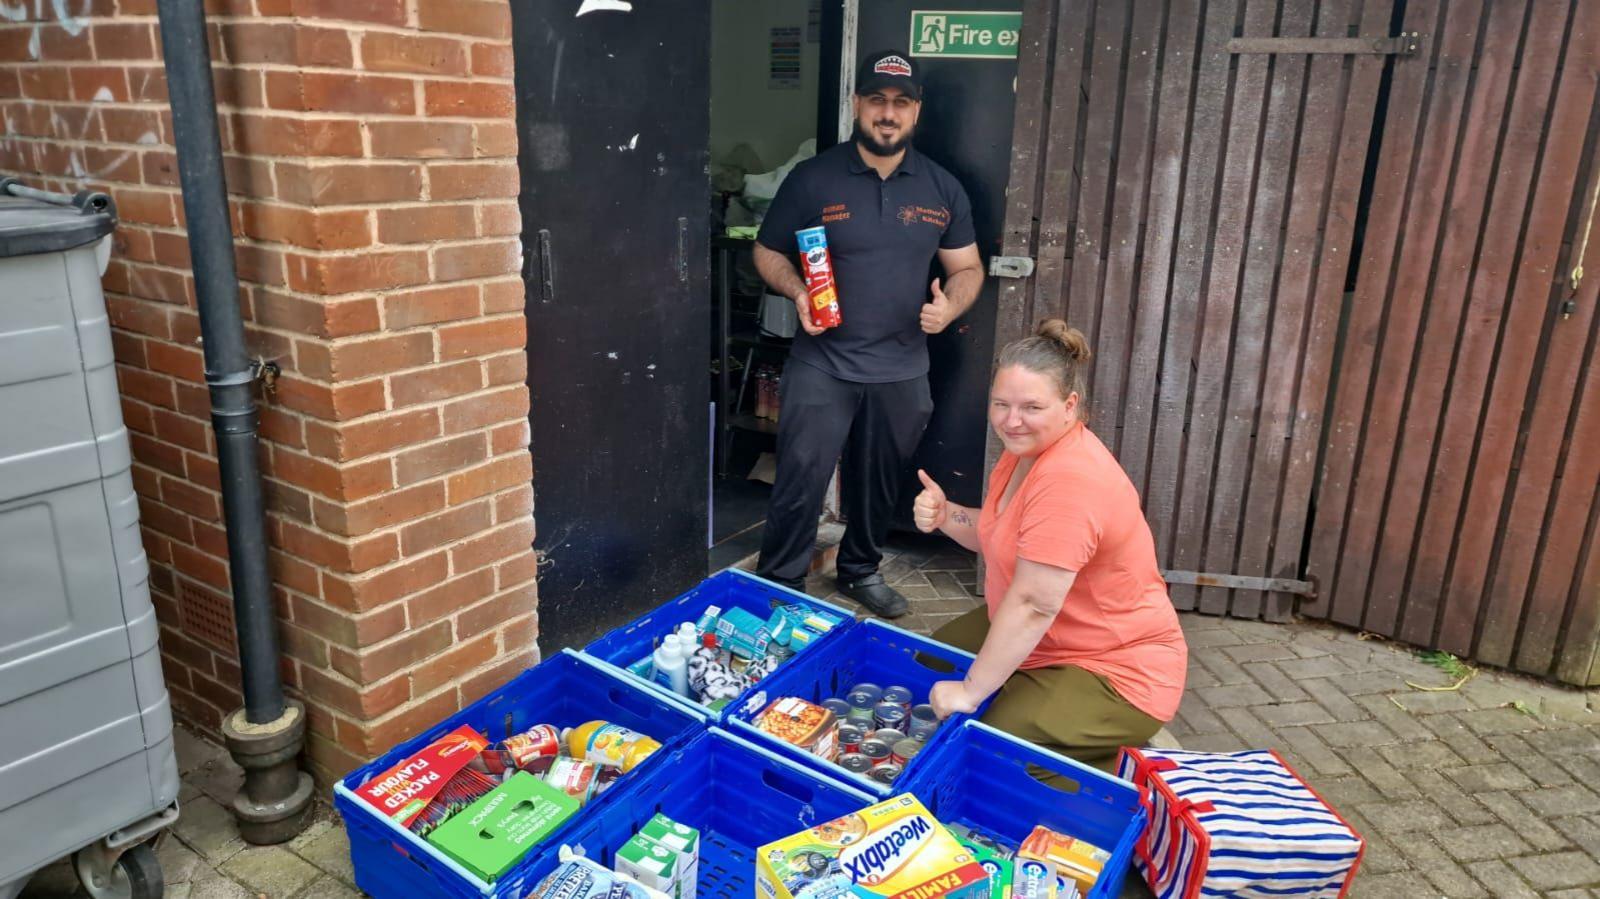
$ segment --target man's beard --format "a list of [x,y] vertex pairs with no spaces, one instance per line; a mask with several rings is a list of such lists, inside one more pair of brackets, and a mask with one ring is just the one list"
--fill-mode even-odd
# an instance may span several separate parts
[[859,119],[854,126],[854,140],[862,147],[874,155],[881,157],[892,157],[902,151],[910,142],[913,132],[909,129],[903,130],[899,138],[891,143],[883,143],[862,128]]

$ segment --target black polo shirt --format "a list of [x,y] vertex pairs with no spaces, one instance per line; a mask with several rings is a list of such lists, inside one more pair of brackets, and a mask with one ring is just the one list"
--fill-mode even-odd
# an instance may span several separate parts
[[861,383],[883,383],[913,379],[928,373],[927,339],[920,326],[920,310],[930,297],[930,265],[939,249],[960,249],[976,242],[968,196],[954,175],[909,147],[899,167],[886,180],[864,162],[855,142],[847,140],[796,166],[783,182],[764,219],[757,238],[761,244],[798,262],[797,230],[824,225],[837,281],[842,324],[816,337],[798,332],[791,357],[843,380]]

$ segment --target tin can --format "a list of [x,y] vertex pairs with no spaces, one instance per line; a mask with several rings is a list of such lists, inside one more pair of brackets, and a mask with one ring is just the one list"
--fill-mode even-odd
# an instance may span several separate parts
[[872,738],[865,738],[860,745],[860,754],[869,759],[875,766],[888,762],[892,751],[890,745],[880,740]]
[[864,704],[870,707],[882,701],[883,691],[879,686],[866,682],[853,685],[845,694],[845,699],[855,706],[859,707]]
[[928,704],[922,704],[911,707],[907,729],[910,736],[923,740],[929,739],[940,723],[937,715],[932,706]]
[[911,690],[903,686],[895,685],[884,689],[881,702],[892,702],[901,706],[909,711],[912,705],[913,695]]
[[873,737],[884,741],[892,746],[896,743],[907,738],[907,734],[901,730],[896,728],[878,728],[868,733],[867,736]]
[[906,721],[908,714],[905,708],[895,703],[884,701],[874,706],[873,712],[875,725],[880,728],[886,728],[899,729]]
[[842,323],[836,283],[824,227],[818,226],[796,232],[807,290],[811,304],[810,315],[812,323],[824,329],[836,327]]
[[891,748],[891,761],[905,765],[920,752],[924,745],[921,741],[907,738],[894,743]]
[[862,742],[866,735],[864,729],[849,721],[842,721],[838,727],[838,733],[839,752],[844,753],[858,753]]
[[903,766],[896,763],[891,762],[874,766],[866,775],[877,783],[891,784],[898,778],[903,771]]
[[547,724],[539,724],[524,732],[507,737],[501,747],[509,754],[512,761],[517,767],[523,767],[537,758],[559,755],[561,743],[559,732],[554,726]]
[[863,774],[869,771],[874,767],[871,759],[858,752],[850,752],[840,756],[837,763],[846,770],[852,773]]
[[842,721],[849,717],[852,707],[848,701],[838,698],[830,698],[822,701],[820,705],[824,708],[834,713],[837,718]]
[[549,769],[543,776],[544,781],[578,800],[580,804],[586,803],[596,792],[598,785],[598,766],[590,762],[569,757],[560,757],[554,759]]

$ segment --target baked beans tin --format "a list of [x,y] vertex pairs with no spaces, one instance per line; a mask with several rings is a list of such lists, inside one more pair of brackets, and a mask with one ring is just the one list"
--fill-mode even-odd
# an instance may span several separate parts
[[871,707],[882,701],[883,691],[881,687],[868,682],[863,682],[853,686],[845,693],[845,699],[855,707],[866,706]]
[[882,695],[881,702],[892,702],[909,710],[912,704],[913,694],[911,690],[903,686],[896,685],[885,688]]
[[840,756],[837,763],[846,770],[852,773],[863,774],[871,770],[874,766],[872,760],[858,752],[851,752]]
[[919,704],[912,708],[909,715],[907,729],[910,736],[924,740],[929,739],[940,724],[937,714],[930,704]]
[[841,721],[847,718],[850,714],[852,707],[848,701],[840,698],[829,698],[821,702],[820,705],[832,712]]
[[866,775],[877,783],[892,784],[904,770],[902,765],[891,762],[874,766]]
[[889,759],[892,751],[890,745],[881,740],[870,737],[862,740],[860,747],[860,754],[868,758],[875,765],[886,763]]
[[874,706],[873,711],[874,721],[877,727],[898,729],[905,724],[908,714],[906,708],[893,702],[883,701]]
[[842,721],[838,727],[838,735],[839,749],[841,753],[858,753],[862,742],[866,735],[865,729],[850,721]]
[[891,761],[905,765],[920,752],[924,745],[921,741],[905,738],[893,744],[891,750]]
[[907,738],[907,734],[900,730],[895,728],[880,728],[869,733],[868,736],[881,740],[893,747],[897,743]]

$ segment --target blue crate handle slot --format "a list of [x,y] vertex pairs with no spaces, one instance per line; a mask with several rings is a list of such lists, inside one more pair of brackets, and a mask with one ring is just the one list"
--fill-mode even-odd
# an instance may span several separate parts
[[814,791],[802,780],[773,769],[769,769],[762,772],[762,781],[768,787],[778,792],[808,804],[814,796]]
[[[1140,808],[1137,790],[1132,784],[1036,744],[1026,744],[979,720],[973,719],[961,725],[984,734],[991,739],[983,741],[982,751],[994,760],[994,767],[985,772],[985,779],[1009,779],[1024,778],[1030,782],[1070,795],[1086,792],[1102,801],[1124,805],[1130,812]],[[1076,786],[1069,790],[1038,781],[1027,772],[1028,765],[1034,765],[1067,778]]]

